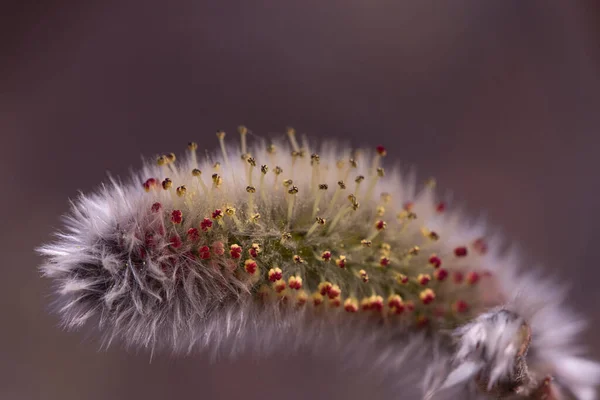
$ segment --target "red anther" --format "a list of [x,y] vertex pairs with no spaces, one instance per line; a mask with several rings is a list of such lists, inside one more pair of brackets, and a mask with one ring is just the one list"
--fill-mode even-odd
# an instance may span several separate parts
[[383,157],[386,156],[387,152],[385,147],[381,145],[378,145],[376,148],[377,154]]
[[319,293],[324,296],[324,295],[328,295],[333,285],[329,282],[321,282],[318,286]]
[[338,297],[341,293],[341,290],[338,285],[332,285],[327,294],[330,299],[334,299]]
[[466,277],[466,282],[469,284],[475,284],[479,281],[480,277],[480,276],[477,272],[471,271],[473,272],[469,272]]
[[459,271],[455,271],[454,273],[453,271],[453,281],[458,284],[463,282],[464,278],[464,274],[463,273]]
[[417,318],[416,323],[417,323],[417,327],[421,328],[426,327],[429,323],[429,319],[428,317],[423,315],[419,315]]
[[193,241],[195,241],[199,239],[199,233],[198,229],[194,228],[189,228],[187,232],[187,236],[188,240]]
[[367,311],[371,309],[370,298],[366,297],[364,297],[361,301],[361,308],[363,311]]
[[382,220],[378,220],[375,225],[376,229],[379,231],[386,229],[387,224],[386,223],[386,222]]
[[347,312],[354,313],[358,311],[358,305],[356,300],[351,298],[349,298],[345,300],[344,304],[344,308]]
[[465,246],[455,247],[454,252],[455,256],[460,257],[462,257],[467,256],[468,252],[466,247]]
[[275,282],[281,279],[282,279],[282,271],[281,269],[276,267],[269,270],[268,274],[268,278],[271,282]]
[[486,241],[482,238],[479,238],[473,242],[473,246],[476,252],[482,255],[486,253],[488,249]]
[[330,260],[332,256],[331,252],[327,250],[328,251],[323,251],[321,255],[321,259],[326,262],[330,261]]
[[366,271],[361,269],[359,272],[359,275],[363,281],[363,282],[367,283],[369,281],[369,277],[367,272]]
[[200,225],[201,229],[206,232],[207,231],[213,226],[213,222],[209,219],[208,218],[204,218]]
[[253,247],[249,249],[249,254],[252,256],[250,257],[256,258],[258,255],[258,250],[255,248]]
[[388,307],[393,308],[398,308],[402,307],[403,309],[404,305],[402,299],[399,295],[391,295],[388,299]]
[[170,238],[170,245],[171,247],[176,249],[182,246],[182,242],[180,237],[177,235],[175,235]]
[[431,255],[433,256],[430,256],[429,260],[428,260],[431,265],[435,268],[439,268],[440,267],[442,263],[441,259],[437,256],[435,255]]
[[216,255],[221,256],[223,255],[225,251],[223,242],[219,241],[217,241],[212,244],[212,250]]
[[431,303],[435,298],[435,293],[430,289],[426,289],[422,291],[421,291],[419,295],[419,297],[423,303],[424,304],[426,305]]
[[414,311],[415,307],[414,302],[412,301],[407,301],[405,304],[405,306],[406,310],[410,312]]
[[251,259],[247,259],[244,264],[244,269],[245,269],[247,273],[252,275],[256,272],[258,267],[256,261],[255,261]]
[[182,221],[182,212],[179,210],[173,210],[171,214],[171,221],[175,224],[180,224]]
[[417,278],[418,283],[423,286],[427,285],[429,283],[431,279],[430,275],[426,274],[419,274]]
[[232,244],[230,247],[230,256],[235,259],[239,259],[241,257],[242,251],[242,247],[236,244]]
[[277,293],[280,293],[284,291],[286,287],[286,285],[285,281],[281,280],[279,280],[274,283],[274,288]]
[[383,308],[384,302],[382,297],[380,296],[374,295],[369,298],[370,309],[378,311],[381,311]]
[[453,305],[453,308],[455,312],[459,313],[463,313],[467,311],[468,311],[469,306],[468,305],[465,301],[461,300],[457,300]]
[[330,306],[334,308],[336,308],[340,306],[341,305],[341,301],[340,297],[335,297],[337,298],[330,298],[329,303]]
[[149,178],[143,183],[143,187],[146,192],[148,192],[151,190],[149,189],[155,188],[158,184],[158,180],[154,178]]
[[321,295],[321,294],[317,292],[312,295],[313,306],[318,306],[323,303],[323,295]]
[[446,204],[443,202],[439,202],[436,207],[436,212],[441,213],[443,213],[444,212],[446,208]]
[[389,265],[390,263],[390,259],[388,257],[382,256],[379,262],[380,266],[385,267]]
[[201,259],[209,259],[210,257],[210,250],[208,246],[203,246],[199,248],[199,254]]
[[308,297],[305,291],[300,291],[297,296],[296,301],[298,306],[302,306],[305,304],[306,304]]
[[302,278],[298,276],[291,276],[288,281],[288,285],[291,289],[300,290],[302,287]]
[[442,305],[438,305],[438,306],[434,308],[433,314],[437,317],[442,317],[446,314],[446,310],[444,306]]
[[218,209],[215,209],[212,213],[212,218],[214,219],[218,219],[223,217],[223,215],[222,210]]
[[434,278],[439,281],[443,281],[447,278],[448,274],[447,270],[441,268],[434,271]]
[[158,202],[155,202],[151,207],[151,212],[156,213],[158,213],[162,208],[162,204]]
[[403,313],[405,309],[405,305],[403,303],[402,305],[393,307],[391,307],[391,311],[392,310],[394,314],[401,314]]
[[156,241],[153,233],[146,233],[145,238],[145,246],[151,248],[155,247],[156,243]]

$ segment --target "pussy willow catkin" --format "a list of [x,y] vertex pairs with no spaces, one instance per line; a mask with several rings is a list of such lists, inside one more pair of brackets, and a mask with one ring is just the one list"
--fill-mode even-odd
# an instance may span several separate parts
[[226,132],[216,132],[220,148],[214,153],[200,157],[197,143],[190,143],[183,161],[170,152],[147,164],[127,184],[113,179],[91,195],[82,195],[74,201],[63,232],[59,233],[55,242],[38,249],[46,259],[40,270],[56,283],[58,310],[68,328],[78,327],[91,320],[97,324],[107,346],[115,339],[133,347],[168,348],[181,352],[196,350],[233,354],[243,351],[262,353],[284,349],[318,348],[335,349],[350,354],[349,361],[376,352],[371,367],[408,379],[402,370],[423,368],[412,383],[420,385],[424,398],[443,398],[462,389],[493,398],[564,398],[593,399],[600,376],[598,365],[579,357],[575,352],[576,336],[583,324],[563,307],[564,291],[541,274],[521,267],[515,252],[501,252],[498,238],[488,237],[483,223],[471,223],[435,197],[433,179],[419,186],[412,176],[384,170],[385,147],[353,151],[335,142],[318,145],[298,141],[294,129],[287,129],[288,142],[247,146],[248,129],[239,126],[240,144],[225,141]]

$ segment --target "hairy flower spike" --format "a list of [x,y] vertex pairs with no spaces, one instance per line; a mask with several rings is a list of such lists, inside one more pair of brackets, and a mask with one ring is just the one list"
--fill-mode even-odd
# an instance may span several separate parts
[[[115,179],[94,193],[77,198],[56,243],[40,248],[45,260],[40,270],[56,283],[59,311],[69,329],[97,320],[106,344],[117,342],[157,350],[232,352],[240,350],[297,349],[309,347],[323,351],[352,351],[353,357],[372,355],[377,362],[361,361],[357,365],[372,365],[377,374],[391,374],[394,380],[420,378],[424,394],[406,393],[406,398],[439,399],[449,398],[546,399],[570,396],[579,400],[593,399],[593,388],[600,380],[600,366],[575,354],[580,323],[562,304],[565,299],[551,283],[528,271],[519,272],[518,258],[486,235],[482,226],[472,226],[434,195],[434,181],[415,186],[411,176],[383,171],[386,149],[382,146],[359,150],[335,144],[316,146],[287,129],[288,144],[252,146],[249,128],[240,125],[235,143],[225,143],[225,131],[217,131],[217,152],[201,157],[196,143],[190,142],[184,158],[168,152],[151,161],[127,184]],[[459,394],[444,391],[462,384]],[[395,371],[403,363],[410,366],[409,371]]]

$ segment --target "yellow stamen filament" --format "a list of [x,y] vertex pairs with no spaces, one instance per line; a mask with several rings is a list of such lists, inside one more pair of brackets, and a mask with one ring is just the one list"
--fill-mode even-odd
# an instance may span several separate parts
[[295,152],[299,152],[300,149],[297,142],[295,135],[296,133],[294,128],[289,127],[285,130],[287,134],[293,149]]
[[246,154],[247,153],[246,144],[246,135],[248,131],[246,127],[244,126],[239,126],[238,129],[239,135],[240,133],[241,145],[241,150],[242,154]]
[[[220,130],[216,132],[220,145],[221,150],[224,161],[228,169],[231,170],[229,161],[224,140],[226,134],[224,131]],[[235,182],[235,178],[234,176],[234,180]]]
[[370,200],[372,196],[376,185],[380,178],[384,176],[384,172],[383,168],[377,168],[377,174],[370,180],[370,184],[365,195],[364,201],[366,202],[370,201]]
[[361,182],[365,179],[365,177],[361,175],[360,175],[355,178],[355,187],[354,194],[357,195],[358,195]]
[[375,154],[374,158],[373,159],[371,170],[371,176],[373,176],[376,174],[380,164],[381,156],[380,154]]
[[254,194],[256,191],[256,189],[252,186],[248,186],[247,185],[246,190],[248,194],[248,214],[250,214],[254,212]]
[[311,192],[314,193],[314,192],[317,188],[316,182],[317,182],[319,178],[319,174],[320,156],[315,153],[311,155],[311,167],[312,171],[311,184]]
[[261,198],[263,202],[266,202],[266,196],[264,190],[264,179],[268,171],[268,169],[267,165],[261,165],[261,174],[259,184],[259,193]]
[[277,182],[279,176],[283,171],[280,166],[276,166],[273,171],[275,175],[273,190],[276,191],[279,189]]
[[347,213],[351,210],[354,209],[354,210],[358,209],[359,204],[356,200],[356,197],[352,194],[347,197],[352,204],[352,205],[341,208],[336,215],[330,226],[329,225],[328,233],[331,233],[333,229],[341,219]]
[[306,237],[308,237],[313,233],[314,233],[318,226],[324,225],[326,222],[326,220],[324,218],[316,217],[316,220],[308,231],[306,235]]
[[192,175],[196,177],[197,177],[197,181],[200,185],[205,195],[208,195],[209,193],[207,186],[205,184],[202,179],[201,174],[202,174],[200,170],[196,168],[192,171]]
[[188,148],[190,151],[190,157],[192,164],[192,165],[195,169],[197,166],[197,162],[196,151],[198,146],[197,143],[193,142],[189,142],[191,143],[188,143]]
[[339,180],[341,181],[338,181],[338,186],[328,205],[326,213],[328,214],[331,213],[332,209],[333,209],[341,191],[342,190],[346,189],[346,186],[344,182],[344,181]]
[[237,218],[236,213],[236,209],[233,207],[227,206],[225,209],[225,215],[226,215],[232,218],[236,226],[239,230],[241,230],[243,226],[240,220]]
[[315,200],[313,205],[313,209],[312,213],[311,218],[315,218],[319,210],[319,206],[321,198],[324,192],[328,189],[328,185],[326,184],[319,184],[319,189],[315,197]]
[[287,216],[288,220],[288,225],[291,225],[293,213],[293,211],[296,199],[296,196],[298,192],[298,188],[296,186],[292,186],[288,191],[288,195],[290,196],[288,203],[288,212]]
[[349,176],[352,169],[356,169],[358,165],[356,160],[354,158],[350,158],[348,167],[342,180],[344,181],[348,181]]
[[248,170],[247,174],[248,172],[247,180],[248,178],[248,185],[252,186],[252,176],[253,170],[256,165],[256,162],[254,158],[252,157],[248,157],[246,160],[249,166]]

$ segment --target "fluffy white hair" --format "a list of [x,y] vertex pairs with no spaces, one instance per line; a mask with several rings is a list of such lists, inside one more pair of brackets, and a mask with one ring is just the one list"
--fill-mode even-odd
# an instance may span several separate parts
[[[552,376],[551,395],[559,398],[569,392],[579,400],[595,399],[594,387],[600,380],[599,365],[579,357],[575,336],[584,324],[565,308],[562,288],[529,269],[522,269],[516,252],[502,252],[499,238],[487,238],[484,223],[468,223],[461,213],[449,211],[437,199],[430,183],[418,192],[413,174],[387,173],[379,166],[386,149],[352,151],[347,146],[328,142],[317,149],[306,143],[298,145],[293,131],[289,131],[291,144],[261,145],[246,149],[246,129],[241,128],[242,148],[227,147],[220,131],[221,150],[198,161],[195,144],[190,144],[191,154],[180,163],[170,154],[144,166],[127,184],[113,178],[95,193],[77,198],[56,241],[38,249],[45,258],[41,271],[56,283],[58,309],[67,328],[77,328],[91,319],[96,321],[107,346],[116,338],[127,345],[153,349],[169,348],[178,352],[201,351],[234,356],[241,351],[267,352],[311,350],[346,357],[347,365],[362,368],[367,364],[376,374],[390,376],[402,387],[420,387],[425,397],[456,398],[456,390],[468,390],[459,396],[489,396],[492,388],[505,382],[514,383],[516,357],[522,347],[528,381],[543,383],[546,376]],[[526,342],[519,334],[524,325],[532,335]],[[538,385],[524,395],[536,399]],[[485,370],[485,385],[476,387]]]

